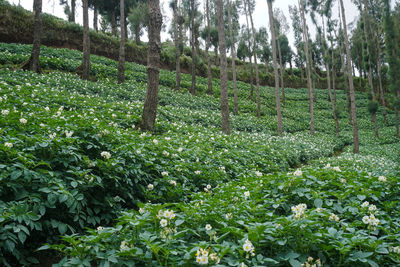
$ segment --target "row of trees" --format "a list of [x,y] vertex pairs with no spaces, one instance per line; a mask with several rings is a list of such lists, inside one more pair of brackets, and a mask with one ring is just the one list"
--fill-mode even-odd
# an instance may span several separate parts
[[[375,132],[377,136],[376,115],[379,102],[385,107],[383,114],[386,123],[387,90],[383,86],[388,73],[390,88],[394,101],[389,101],[399,117],[399,106],[400,90],[398,73],[399,65],[399,21],[395,14],[400,13],[399,5],[392,12],[389,0],[382,1],[372,0],[353,0],[359,9],[360,18],[351,38],[348,32],[343,0],[338,0],[339,18],[333,18],[332,12],[334,0],[298,0],[297,5],[289,6],[295,42],[296,54],[291,50],[288,44],[287,34],[289,26],[285,17],[279,9],[273,9],[273,1],[267,0],[269,20],[269,32],[264,26],[256,31],[253,21],[255,0],[205,0],[204,5],[204,13],[200,12],[200,6],[197,0],[183,1],[171,0],[170,7],[173,12],[173,17],[170,32],[175,45],[176,77],[175,91],[180,89],[180,59],[185,43],[189,42],[192,60],[191,72],[192,76],[191,93],[196,95],[196,66],[201,61],[200,54],[204,53],[207,61],[208,88],[207,93],[212,94],[212,58],[208,50],[214,46],[214,65],[220,66],[222,127],[224,133],[229,133],[228,84],[226,52],[230,49],[234,99],[233,114],[239,114],[236,78],[236,57],[242,60],[249,60],[243,65],[249,67],[251,80],[250,99],[254,98],[254,84],[256,89],[257,117],[261,116],[261,110],[258,59],[265,63],[267,72],[271,69],[269,63],[271,59],[275,82],[275,96],[277,116],[278,134],[282,136],[283,128],[281,109],[285,102],[284,83],[285,68],[288,62],[292,70],[292,61],[307,79],[310,116],[310,134],[315,133],[313,105],[317,100],[315,80],[326,73],[328,99],[330,99],[337,136],[340,132],[336,100],[337,76],[343,74],[346,78],[341,86],[347,91],[349,120],[354,130],[354,153],[358,152],[357,112],[355,102],[353,77],[356,68],[360,74],[368,78],[368,90],[370,97],[369,110],[375,123]],[[150,49],[152,39],[160,26],[152,29],[152,23],[161,21],[152,21],[149,0],[146,5],[142,0],[105,1],[101,0],[83,0],[84,48],[83,62],[80,68],[82,77],[89,80],[90,62],[90,44],[88,32],[88,8],[92,7],[97,12],[111,24],[111,33],[117,35],[116,23],[118,19],[121,39],[118,82],[124,82],[124,51],[128,22],[136,40],[139,44],[143,25],[148,25],[149,49],[156,55],[155,48]],[[37,60],[40,43],[41,0],[34,0],[35,22],[34,44],[29,65],[35,71],[38,67]],[[149,88],[155,86],[155,74],[151,70],[156,68],[156,58],[149,56]],[[75,1],[61,1],[66,7],[69,20],[74,20]],[[143,128],[150,130],[154,129],[155,111],[153,104],[152,118],[149,123],[143,116]],[[313,42],[307,23],[308,15],[317,30]],[[240,14],[246,16],[246,25],[239,25]],[[200,51],[200,37],[205,41],[205,52]],[[161,42],[155,41],[157,49],[161,49]],[[397,135],[399,133],[397,118]],[[119,16],[114,12],[119,11]]]

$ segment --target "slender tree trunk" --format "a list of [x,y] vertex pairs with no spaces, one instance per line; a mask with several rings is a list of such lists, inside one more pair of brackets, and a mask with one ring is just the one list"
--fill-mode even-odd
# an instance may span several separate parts
[[394,109],[396,117],[396,136],[399,137],[400,137],[399,132],[399,120],[400,114],[399,116],[399,111],[396,106]]
[[[250,70],[250,99],[253,100],[254,98],[254,91],[253,72],[252,55],[251,55],[252,53],[251,52],[249,56]],[[244,8],[246,18],[246,22],[247,28],[246,26],[247,32],[248,40],[248,46],[249,50],[251,49],[252,45],[250,35],[249,25],[248,16],[246,5],[246,0],[243,0]]]
[[311,75],[310,60],[309,56],[310,57],[308,45],[308,40],[306,24],[304,12],[304,7],[303,2],[299,2],[300,11],[301,15],[303,32],[304,48],[305,48],[306,64],[307,79],[308,87],[309,104],[310,118],[310,129],[311,135],[315,135],[314,116],[313,99],[312,86]]
[[159,0],[147,0],[149,11],[149,38],[147,59],[148,63],[147,70],[147,91],[143,109],[141,128],[144,130],[153,131],[156,118],[158,101],[159,72],[160,64],[161,44],[160,35],[162,23],[162,16],[159,5]]
[[194,0],[190,0],[191,18],[191,46],[192,56],[191,75],[192,79],[191,80],[191,84],[190,93],[194,95],[196,94],[196,60],[195,41],[195,26],[194,21],[195,11]]
[[387,123],[386,101],[385,99],[384,92],[382,84],[382,63],[381,58],[380,41],[379,36],[381,35],[380,28],[379,29],[377,34],[378,36],[375,36],[375,37],[378,43],[377,48],[377,70],[379,85],[379,92],[383,109],[384,124],[386,125]]
[[353,152],[355,153],[359,153],[359,138],[357,120],[357,116],[355,100],[355,94],[354,90],[353,77],[351,71],[352,66],[350,49],[347,32],[347,28],[345,15],[343,1],[344,0],[340,0],[341,12],[343,24],[344,36],[346,49],[347,59],[347,63],[349,75],[348,77],[349,79],[350,91],[351,109],[352,113],[353,129]]
[[83,8],[83,57],[82,66],[83,70],[82,74],[82,78],[86,80],[89,80],[90,70],[90,46],[89,29],[88,8],[88,0],[82,0]]
[[372,96],[372,99],[375,99],[373,82],[372,77],[372,67],[371,69],[372,63],[371,65],[370,49],[368,41],[368,35],[367,31],[369,28],[368,19],[367,21],[368,11],[368,6],[367,1],[363,0],[364,4],[364,11],[363,18],[364,26],[363,28],[364,36],[366,44],[366,50],[367,56],[366,54],[368,61],[367,60],[368,68],[368,80],[370,88],[370,92]]
[[226,41],[224,28],[223,7],[223,0],[218,0],[218,35],[219,39],[220,59],[221,57],[220,64],[220,76],[221,104],[222,126],[222,132],[226,134],[230,134],[230,121],[229,116],[228,93],[228,75],[227,70],[226,47]]
[[[279,78],[277,60],[277,50],[276,48],[277,44],[275,36],[275,30],[273,12],[272,6],[272,2],[271,0],[267,0],[269,16],[269,21],[271,34],[272,42],[273,66],[274,65],[275,87],[275,98],[276,102],[277,118],[277,127],[279,136],[282,136],[282,121],[281,106],[280,101],[279,82]],[[282,85],[283,87],[283,83],[282,81]],[[282,71],[281,74],[282,76]]]
[[28,69],[32,71],[39,72],[40,72],[39,56],[40,54],[41,37],[42,31],[42,0],[34,0],[33,6],[34,18],[33,44],[31,52],[31,55],[29,59],[22,67],[24,69]]
[[125,37],[126,39],[125,30],[125,17],[124,4],[124,0],[120,0],[120,24],[121,36],[119,54],[118,76],[118,83],[123,83],[125,79]]
[[111,22],[112,34],[113,36],[117,36],[117,28],[116,19],[115,8],[113,8],[111,14]]
[[325,46],[325,45],[322,44],[325,44],[326,44],[326,46],[326,47],[324,47],[324,58],[325,56],[324,62],[325,60],[326,73],[328,89],[328,93],[329,101],[332,103],[331,83],[330,78],[330,70],[328,60],[328,48],[327,43],[326,41],[325,26],[324,16],[322,15],[321,14],[323,30],[323,43],[321,41],[321,46]]
[[284,79],[284,74],[285,70],[282,63],[282,57],[280,43],[279,37],[278,36],[277,43],[279,57],[280,69],[280,83],[282,94],[282,102],[284,105],[285,101],[285,96]]
[[71,0],[71,10],[70,19],[71,17],[70,21],[72,22],[75,22],[76,5],[76,0]]
[[179,23],[178,19],[179,15],[179,7],[178,0],[174,0],[174,36],[175,48],[176,72],[176,77],[175,90],[178,91],[180,90],[180,79],[181,81],[180,72],[181,72],[180,67],[180,48],[179,27]]
[[255,68],[256,76],[256,85],[257,105],[257,117],[260,118],[261,114],[261,106],[260,97],[259,78],[258,65],[257,61],[256,48],[256,35],[254,25],[250,8],[250,4],[249,0],[245,0],[247,3],[247,9],[249,16],[251,24],[253,45],[253,55]]
[[231,7],[230,2],[231,1],[227,0],[228,18],[229,29],[231,45],[231,54],[232,68],[233,82],[234,102],[234,114],[238,116],[238,95],[237,90],[236,71],[236,66],[235,62],[236,58],[235,47],[233,35],[232,24],[231,11]]
[[336,91],[335,76],[336,78],[335,65],[335,59],[334,52],[333,39],[331,35],[330,34],[331,40],[331,50],[332,68],[332,82],[333,96],[332,100],[333,110],[333,114],[335,122],[335,129],[336,135],[338,138],[339,134],[339,120],[337,114],[337,109],[336,104],[337,102]]
[[206,17],[207,31],[206,50],[207,67],[207,71],[208,85],[207,94],[211,95],[213,94],[212,85],[212,80],[211,65],[211,61],[209,53],[209,50],[211,42],[210,23],[209,4],[209,0],[206,0]]
[[95,0],[93,4],[94,6],[94,10],[93,25],[95,31],[98,32],[98,8],[97,4],[98,6],[97,0]]
[[128,38],[128,25],[127,18],[128,17],[124,16],[124,22],[125,36],[125,40],[129,39]]
[[136,26],[135,29],[135,42],[138,46],[139,45],[141,44],[140,35],[140,27]]

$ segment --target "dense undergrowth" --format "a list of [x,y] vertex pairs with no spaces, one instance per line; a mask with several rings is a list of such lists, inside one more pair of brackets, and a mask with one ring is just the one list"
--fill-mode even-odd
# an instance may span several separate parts
[[[318,90],[315,114],[317,134],[310,136],[307,95],[305,89],[287,89],[283,111],[285,136],[277,137],[273,89],[261,87],[262,118],[255,118],[256,105],[249,97],[249,84],[239,83],[240,115],[231,117],[233,134],[228,137],[220,133],[219,89],[218,80],[214,80],[214,96],[204,96],[207,80],[198,77],[198,97],[186,93],[191,78],[184,74],[182,92],[173,92],[174,73],[161,70],[160,81],[161,89],[156,131],[152,134],[138,131],[146,85],[145,66],[128,63],[125,84],[116,85],[116,62],[92,55],[92,76],[97,82],[82,81],[73,72],[80,63],[81,54],[73,50],[42,48],[40,62],[45,75],[11,69],[29,57],[30,45],[0,44],[0,137],[0,262],[4,265],[43,263],[49,246],[61,251],[59,265],[88,265],[95,262],[102,266],[112,265],[147,266],[193,266],[196,260],[222,266],[237,266],[242,263],[251,266],[300,266],[310,256],[321,260],[324,266],[351,266],[355,264],[369,266],[393,266],[400,262],[399,209],[399,180],[400,145],[394,134],[394,114],[389,111],[387,125],[383,125],[383,118],[379,115],[380,138],[375,138],[367,106],[367,95],[356,94],[360,129],[360,155],[351,155],[352,129],[345,108],[345,94],[338,90],[341,134],[336,138],[326,90]],[[86,228],[97,229],[82,236]],[[345,150],[338,158],[330,156]],[[47,245],[36,251],[44,242],[53,245]],[[60,241],[59,235],[67,235]]]

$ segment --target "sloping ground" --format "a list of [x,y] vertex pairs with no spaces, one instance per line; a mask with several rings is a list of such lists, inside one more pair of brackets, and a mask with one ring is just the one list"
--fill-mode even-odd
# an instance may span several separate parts
[[[381,139],[373,137],[372,126],[366,109],[367,97],[357,94],[361,137],[361,155],[343,154],[338,158],[327,158],[351,143],[351,128],[346,113],[341,114],[341,137],[336,139],[325,90],[318,90],[318,101],[316,105],[316,137],[308,135],[308,108],[306,90],[287,89],[287,101],[284,108],[285,137],[275,137],[276,122],[272,88],[262,88],[262,119],[254,118],[256,104],[248,99],[249,85],[239,83],[240,115],[231,117],[234,132],[230,137],[220,134],[218,86],[214,88],[214,96],[195,96],[172,91],[174,75],[163,70],[161,74],[160,105],[155,135],[135,130],[141,115],[146,84],[145,67],[131,63],[127,64],[127,83],[116,85],[116,62],[92,55],[93,73],[99,82],[87,82],[68,72],[80,63],[80,52],[43,48],[40,65],[51,73],[41,75],[22,71],[0,70],[0,210],[0,258],[3,265],[30,264],[49,257],[33,251],[44,243],[60,243],[58,235],[83,233],[85,227],[99,228],[82,237],[69,237],[58,248],[70,256],[59,264],[88,265],[92,260],[102,265],[191,266],[195,264],[197,250],[201,247],[208,251],[207,257],[197,259],[213,262],[219,257],[222,266],[236,266],[244,261],[248,266],[258,265],[297,266],[311,256],[333,266],[352,266],[356,261],[374,266],[393,266],[400,260],[392,248],[399,245],[399,236],[395,229],[399,223],[399,142],[394,137],[394,114],[389,112],[389,126],[385,128],[379,115]],[[0,63],[10,67],[23,61],[28,57],[29,46],[0,44]],[[371,212],[380,220],[380,225],[365,224],[362,219]],[[305,203],[308,208],[296,219],[290,208]],[[375,205],[379,213],[374,210],[370,212],[360,206],[365,200]],[[288,174],[289,168],[312,162],[294,174]],[[344,106],[345,94],[338,92],[339,105]],[[110,227],[121,213],[118,226]],[[175,211],[175,217],[165,213],[166,209]],[[199,77],[200,91],[206,80]],[[126,210],[142,207],[141,213]],[[386,182],[377,180],[380,175],[385,175]],[[190,77],[184,74],[183,81],[189,83]],[[337,222],[331,213],[340,217]],[[140,204],[149,202],[162,204]]]

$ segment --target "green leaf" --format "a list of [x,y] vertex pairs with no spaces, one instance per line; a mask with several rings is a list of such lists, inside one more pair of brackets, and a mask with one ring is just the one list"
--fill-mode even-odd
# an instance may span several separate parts
[[23,231],[19,231],[21,232],[18,232],[18,237],[19,239],[22,244],[24,243],[27,237],[25,233]]
[[58,230],[61,235],[64,235],[66,233],[67,229],[67,225],[63,223],[59,223],[58,226]]
[[46,250],[50,249],[50,246],[48,245],[44,245],[40,247],[36,250],[38,251],[42,250]]
[[338,231],[334,228],[328,228],[328,233],[332,236],[334,236],[337,232]]
[[182,224],[183,222],[184,224],[184,220],[180,219],[179,219],[175,221],[175,225],[178,226]]
[[365,200],[366,198],[366,196],[364,195],[357,195],[357,198],[361,201]]
[[292,267],[301,267],[301,263],[295,259],[290,259],[289,262]]
[[79,185],[78,184],[76,181],[72,181],[71,184],[72,187],[75,188]]
[[314,202],[315,207],[318,208],[322,208],[323,202],[321,199],[315,199]]

